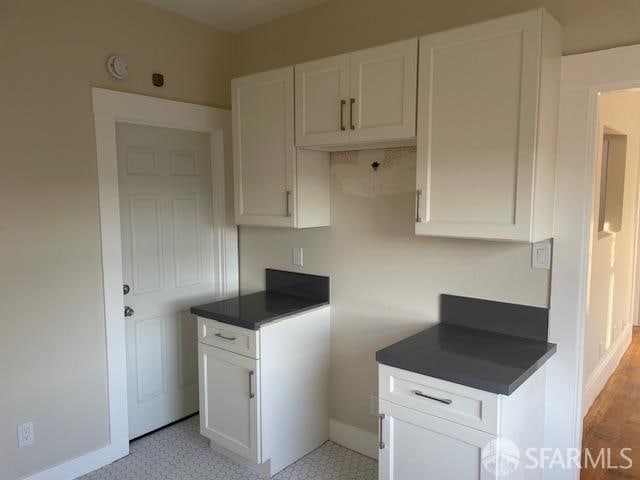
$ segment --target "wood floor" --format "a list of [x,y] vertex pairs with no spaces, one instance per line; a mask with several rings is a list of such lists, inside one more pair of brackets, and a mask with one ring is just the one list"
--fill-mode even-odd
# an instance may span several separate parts
[[629,463],[619,453],[622,448],[632,448],[625,453],[633,460],[633,466],[629,469],[584,468],[581,473],[581,480],[640,479],[640,327],[634,327],[632,343],[622,359],[618,367],[589,411],[584,423],[583,438],[583,449],[589,449],[593,458],[597,455],[600,448],[611,449],[611,465],[625,465]]

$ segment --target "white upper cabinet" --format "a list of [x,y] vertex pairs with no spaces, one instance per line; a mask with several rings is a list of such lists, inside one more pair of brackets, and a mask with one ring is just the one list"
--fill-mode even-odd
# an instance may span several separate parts
[[239,78],[232,81],[232,100],[235,216],[236,224],[299,228],[329,225],[329,159],[327,153],[297,151],[294,142],[294,79],[293,66]]
[[349,103],[350,135],[350,142],[363,143],[390,140],[398,140],[416,137],[416,92],[418,45],[417,38],[405,41],[359,51],[351,54],[350,71],[350,88],[351,94]]
[[341,144],[347,142],[349,137],[347,101],[349,97],[349,54],[336,56],[295,66],[296,86],[296,144],[300,146],[313,145]]
[[427,36],[420,38],[417,131],[417,177],[416,234],[532,242],[551,237],[562,33],[560,25],[541,9]]
[[409,40],[301,64],[295,66],[296,88],[296,145],[305,147],[332,150],[343,150],[353,148],[365,148],[369,146],[410,144],[414,142],[415,134],[416,87],[417,77],[417,39]]

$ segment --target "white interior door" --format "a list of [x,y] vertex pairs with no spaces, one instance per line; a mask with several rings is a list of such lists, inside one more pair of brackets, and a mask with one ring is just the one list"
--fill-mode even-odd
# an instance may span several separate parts
[[198,411],[197,336],[196,318],[188,312],[191,306],[211,299],[214,294],[211,173],[209,135],[203,133],[120,123],[116,127],[117,139],[123,266],[123,281],[131,289],[124,297],[124,304],[131,308],[131,315],[126,318],[129,429],[131,439]]

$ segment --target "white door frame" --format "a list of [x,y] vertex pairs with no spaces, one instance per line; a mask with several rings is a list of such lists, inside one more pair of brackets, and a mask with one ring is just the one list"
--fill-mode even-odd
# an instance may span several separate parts
[[236,293],[238,288],[237,232],[225,198],[225,158],[231,159],[231,114],[228,110],[97,88],[92,88],[93,109],[95,125],[98,175],[100,223],[107,361],[110,443],[104,447],[29,477],[29,480],[49,480],[72,479],[108,464],[128,454],[129,444],[127,393],[126,346],[123,293],[122,258],[116,134],[116,122],[128,123],[203,132],[211,135],[210,149],[212,180],[212,207],[215,296],[221,298]]
[[[581,447],[582,434],[583,369],[590,245],[592,213],[594,208],[597,122],[597,94],[601,92],[640,87],[640,45],[563,57],[560,105],[559,140],[554,221],[554,262],[551,281],[550,318],[549,340],[558,344],[558,351],[548,364],[545,433],[545,447],[565,449]],[[554,468],[545,471],[544,479],[579,479],[579,469]],[[631,308],[637,311],[637,304]]]

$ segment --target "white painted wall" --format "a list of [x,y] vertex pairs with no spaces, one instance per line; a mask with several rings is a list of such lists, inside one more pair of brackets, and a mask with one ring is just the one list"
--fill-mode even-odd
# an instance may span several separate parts
[[[586,412],[610,375],[630,340],[630,327],[634,322],[632,309],[633,287],[633,265],[635,257],[636,220],[638,188],[638,166],[640,158],[640,92],[636,91],[603,93],[598,98],[599,117],[598,122],[597,161],[595,171],[595,200],[591,222],[592,234],[587,319],[585,334],[584,367],[584,398],[583,411]],[[598,224],[602,153],[602,131],[605,126],[627,135],[627,154],[621,231],[604,236],[598,233]],[[606,363],[611,363],[610,368],[605,368]]]
[[[414,235],[415,179],[415,148],[334,153],[331,160],[331,227],[302,230],[252,227],[240,227],[240,268],[241,288],[244,293],[264,288],[264,268],[271,267],[331,276],[332,332],[332,373],[331,384],[332,418],[372,432],[376,431],[377,421],[369,415],[369,395],[377,392],[376,350],[425,328],[439,318],[439,293],[450,293],[541,306],[548,306],[549,271],[530,269],[530,245],[499,242],[423,237]],[[291,261],[293,247],[304,247],[304,268],[294,267]],[[376,173],[370,165],[375,161],[382,163]]]

